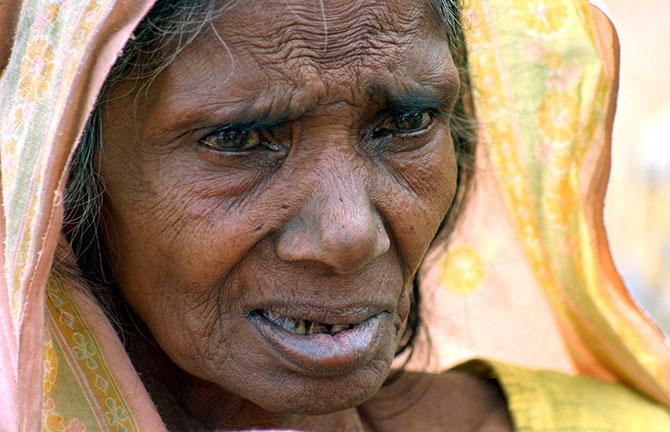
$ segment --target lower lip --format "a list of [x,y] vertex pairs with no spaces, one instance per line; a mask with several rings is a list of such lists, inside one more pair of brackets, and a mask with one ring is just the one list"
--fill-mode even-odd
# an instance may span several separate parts
[[302,336],[291,333],[276,325],[261,316],[254,316],[250,318],[260,335],[287,364],[289,368],[301,374],[316,377],[326,377],[339,375],[354,370],[371,361],[380,350],[389,326],[387,322],[388,313],[382,312],[356,325],[352,328],[333,335],[325,334],[318,334]]

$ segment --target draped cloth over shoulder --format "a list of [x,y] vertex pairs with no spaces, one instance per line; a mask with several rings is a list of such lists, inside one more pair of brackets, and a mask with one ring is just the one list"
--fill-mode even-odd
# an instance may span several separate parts
[[626,383],[668,406],[669,402],[670,366],[666,339],[630,297],[612,261],[603,222],[603,208],[609,172],[611,133],[618,82],[618,40],[609,22],[603,13],[580,1],[494,0],[469,2],[467,30],[470,67],[481,135],[476,171],[476,189],[446,252],[437,250],[424,267],[423,286],[427,292],[427,314],[441,366],[473,355],[535,366],[582,373]]
[[[424,265],[422,281],[426,290],[427,314],[440,367],[476,355],[583,373],[621,382],[670,407],[670,354],[664,337],[630,298],[611,260],[601,216],[609,165],[611,121],[616,82],[616,51],[612,29],[594,16],[588,2],[576,0],[476,0],[466,2],[466,28],[473,88],[480,125],[481,144],[476,166],[477,187],[447,252],[436,248]],[[38,0],[2,2],[0,13],[0,140],[1,180],[0,233],[2,237],[0,263],[0,430],[83,430],[154,431],[165,429],[148,395],[105,315],[84,286],[51,271],[57,245],[62,244],[58,259],[69,259],[61,234],[63,189],[66,181],[67,164],[108,71],[152,0]]]
[[[60,430],[103,430],[160,430],[158,415],[147,409],[139,417],[131,412],[141,410],[149,397],[137,390],[143,388],[112,331],[95,333],[94,322],[102,316],[98,310],[83,317],[80,311],[87,311],[83,303],[78,304],[79,313],[57,308],[61,298],[52,296],[47,302],[47,290],[54,254],[59,241],[63,214],[63,195],[68,161],[107,74],[133,30],[153,2],[138,0],[41,0],[26,2],[9,0],[1,3],[2,58],[0,64],[5,65],[0,82],[0,157],[2,165],[2,200],[0,232],[3,238],[0,265],[2,272],[0,296],[0,405],[0,431]],[[51,390],[68,389],[65,397],[57,401],[49,396]],[[71,330],[69,340],[59,328]],[[62,413],[66,411],[78,412],[70,417]],[[74,294],[76,290],[68,286],[68,291]],[[58,406],[61,400],[68,406]]]

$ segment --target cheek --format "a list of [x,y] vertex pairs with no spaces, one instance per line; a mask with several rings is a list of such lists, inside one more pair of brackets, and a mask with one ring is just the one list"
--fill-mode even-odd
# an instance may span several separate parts
[[404,261],[413,275],[416,271],[452,204],[455,196],[458,170],[454,148],[448,133],[444,132],[437,136],[435,143],[411,153],[395,155],[386,162],[388,176],[383,178],[378,199],[380,209],[393,224],[393,234]]
[[[159,345],[181,368],[196,376],[210,380],[216,378],[206,374],[218,368],[221,363],[233,364],[231,350],[242,349],[231,345],[242,327],[247,325],[239,300],[244,292],[237,282],[236,267],[247,251],[264,236],[264,225],[272,224],[254,215],[286,212],[279,206],[271,209],[272,203],[258,203],[258,209],[250,209],[246,203],[228,189],[222,189],[221,182],[239,183],[240,177],[215,178],[206,174],[199,176],[197,183],[188,173],[192,171],[172,163],[170,170],[163,171],[144,169],[130,173],[110,186],[106,205],[108,241],[110,247],[114,276],[126,301],[148,326]],[[126,178],[135,179],[131,184]]]
[[121,170],[111,166],[103,173],[107,187],[107,198],[105,204],[109,242],[124,253],[115,255],[117,269],[121,275],[128,272],[146,272],[163,280],[178,274],[188,277],[199,274],[216,280],[216,272],[224,273],[258,237],[258,229],[262,222],[257,222],[259,212],[249,207],[253,199],[247,192],[259,182],[258,173],[250,170],[203,167],[200,160],[188,155],[170,154],[163,157],[152,155]]
[[[126,300],[150,328],[157,330],[157,339],[164,334],[174,337],[185,334],[190,338],[204,338],[206,334],[212,333],[221,314],[235,316],[233,309],[236,303],[222,301],[221,295],[235,290],[221,290],[231,276],[231,270],[242,257],[263,235],[258,229],[264,222],[256,221],[259,212],[249,208],[246,203],[254,200],[239,200],[239,185],[254,181],[248,173],[231,171],[217,176],[192,164],[180,163],[179,158],[174,157],[167,160],[144,160],[128,165],[122,170],[109,163],[103,171],[108,187],[105,205],[105,230],[114,276]],[[222,184],[236,185],[227,189],[222,188]],[[180,322],[173,321],[175,316],[179,316]],[[259,213],[269,213],[267,207]]]

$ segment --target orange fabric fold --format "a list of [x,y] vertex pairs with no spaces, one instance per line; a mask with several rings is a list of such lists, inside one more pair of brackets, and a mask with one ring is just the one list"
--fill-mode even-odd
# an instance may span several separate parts
[[[470,357],[481,357],[619,381],[670,407],[670,353],[665,337],[629,295],[613,263],[601,214],[609,173],[611,128],[616,104],[618,49],[616,34],[606,17],[583,0],[475,0],[466,2],[466,35],[481,145],[475,162],[476,184],[459,226],[447,245],[437,246],[425,261],[421,281],[424,291],[424,315],[433,339],[432,369],[443,369]],[[0,251],[0,429],[9,431],[105,429],[159,431],[164,427],[112,326],[85,287],[52,270],[63,218],[63,193],[70,158],[98,94],[118,54],[154,1],[106,0],[3,1],[0,11],[0,71],[0,160],[1,166]],[[425,367],[424,356],[412,367]]]

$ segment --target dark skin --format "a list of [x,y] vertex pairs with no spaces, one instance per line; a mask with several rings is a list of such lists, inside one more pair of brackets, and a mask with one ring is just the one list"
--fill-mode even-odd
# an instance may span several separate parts
[[[505,404],[494,384],[458,373],[433,376],[409,373],[382,391],[407,320],[412,281],[455,196],[457,168],[448,119],[458,94],[459,78],[442,29],[422,1],[325,0],[324,9],[306,0],[284,0],[275,2],[243,2],[223,16],[171,64],[146,91],[136,93],[136,83],[123,81],[114,88],[104,110],[102,174],[107,187],[104,224],[112,269],[123,297],[148,337],[129,339],[129,353],[170,430],[216,430],[267,427],[318,430],[380,430],[435,430],[510,430]],[[366,357],[351,367],[313,370],[292,363],[262,340],[250,317],[254,310],[275,308],[293,316],[300,313],[350,324],[378,315],[383,322]]]

